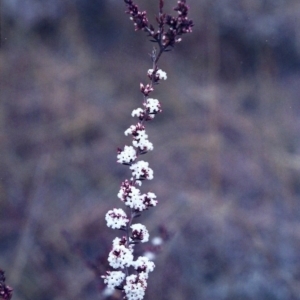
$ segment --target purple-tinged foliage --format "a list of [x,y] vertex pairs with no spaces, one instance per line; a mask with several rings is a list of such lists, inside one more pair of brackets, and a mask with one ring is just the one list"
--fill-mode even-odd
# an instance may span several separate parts
[[[151,38],[151,41],[158,43],[160,50],[165,51],[171,50],[168,47],[174,47],[176,43],[180,42],[182,40],[181,35],[192,32],[192,27],[194,26],[193,21],[188,19],[188,14],[189,8],[186,4],[185,0],[178,1],[177,6],[173,9],[178,12],[178,17],[174,17],[168,14],[163,13],[164,0],[160,0],[159,5],[159,16],[155,17],[158,24],[158,28],[157,31],[151,23],[150,25],[146,15],[146,11],[140,11],[137,5],[131,0],[124,0],[128,8],[129,9],[125,12],[131,15],[130,19],[134,22],[135,30],[143,30],[147,32]],[[164,27],[168,27],[167,29]]]

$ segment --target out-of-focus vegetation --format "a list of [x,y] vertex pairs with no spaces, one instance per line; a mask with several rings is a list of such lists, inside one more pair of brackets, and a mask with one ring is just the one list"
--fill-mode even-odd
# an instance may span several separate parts
[[[153,95],[161,101],[164,111],[147,127],[155,149],[147,155],[156,175],[152,183],[144,183],[144,188],[156,192],[160,206],[144,214],[143,219],[155,236],[158,225],[165,225],[173,235],[156,261],[157,266],[150,279],[146,299],[167,300],[195,299],[212,300],[300,300],[300,83],[300,2],[296,0],[189,0],[191,16],[195,23],[193,34],[187,36],[175,50],[162,58],[160,67],[168,73],[168,80],[160,84]],[[127,169],[116,164],[116,148],[130,142],[122,133],[135,121],[130,116],[131,110],[139,106],[142,100],[138,84],[146,79],[146,72],[151,64],[148,54],[153,47],[142,32],[135,33],[121,1],[113,0],[42,1],[34,0],[2,0],[0,65],[0,267],[6,271],[7,283],[14,288],[14,300],[52,300],[101,299],[102,282],[93,272],[104,272],[106,266],[104,261],[116,232],[105,227],[104,215],[109,208],[123,206],[116,197],[120,182],[128,176]],[[138,1],[149,13],[150,18],[157,11],[155,1]],[[166,0],[169,9],[176,4]]]

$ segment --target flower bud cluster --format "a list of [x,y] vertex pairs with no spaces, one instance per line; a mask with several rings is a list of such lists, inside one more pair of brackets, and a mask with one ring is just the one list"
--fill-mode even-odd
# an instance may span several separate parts
[[[188,19],[188,14],[189,8],[186,4],[186,0],[179,0],[176,7],[174,9],[178,13],[177,17],[162,13],[162,10],[164,5],[164,1],[160,0],[159,6],[160,8],[160,13],[156,20],[158,24],[158,28],[156,31],[153,25],[149,24],[145,11],[140,11],[137,5],[131,0],[124,0],[128,8],[126,13],[130,14],[130,19],[134,22],[135,30],[142,30],[146,31],[151,38],[151,41],[158,43],[161,49],[165,51],[169,51],[169,47],[174,47],[176,42],[177,43],[182,41],[181,35],[192,32],[192,28],[194,25],[192,20]],[[166,25],[168,28],[164,29]]]
[[127,9],[126,13],[130,14],[130,19],[134,22],[135,28],[135,30],[142,30],[148,27],[148,20],[146,15],[146,11],[139,11],[138,6],[135,4],[134,4],[132,0],[124,0],[128,7],[128,11]]

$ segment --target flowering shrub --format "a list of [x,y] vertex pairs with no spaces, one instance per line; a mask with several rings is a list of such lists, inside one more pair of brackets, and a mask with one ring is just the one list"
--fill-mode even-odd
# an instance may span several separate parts
[[0,269],[0,299],[6,300],[10,300],[12,298],[12,294],[13,290],[12,288],[6,285],[5,280],[6,280],[5,278],[4,271]]
[[[153,120],[156,115],[162,112],[161,105],[158,99],[148,97],[160,80],[167,80],[167,73],[158,68],[157,62],[163,53],[171,50],[176,44],[181,41],[181,36],[192,31],[193,22],[187,18],[188,8],[185,0],[178,1],[177,5],[174,9],[178,14],[176,18],[162,12],[164,4],[163,0],[159,0],[159,14],[156,19],[159,27],[156,30],[148,21],[146,11],[140,11],[137,5],[130,0],[124,0],[127,7],[126,13],[130,14],[130,19],[134,22],[135,30],[143,30],[151,37],[151,41],[157,43],[158,49],[154,48],[151,55],[152,63],[152,68],[148,70],[147,75],[150,82],[145,84],[140,83],[140,90],[143,96],[143,108],[138,108],[133,110],[131,115],[139,120],[136,124],[130,126],[125,132],[125,136],[132,135],[132,145],[129,146],[125,145],[123,149],[118,149],[117,158],[118,163],[129,166],[132,175],[130,179],[126,179],[122,183],[117,197],[127,206],[128,213],[121,209],[114,208],[108,211],[105,218],[108,227],[126,232],[122,238],[115,238],[108,259],[109,265],[117,271],[108,271],[102,277],[108,288],[112,289],[114,288],[121,289],[125,294],[124,299],[133,300],[143,299],[147,285],[148,274],[154,270],[155,265],[147,256],[141,256],[134,260],[134,246],[139,243],[144,243],[149,241],[149,234],[147,229],[143,224],[137,223],[133,224],[134,219],[140,216],[142,212],[157,205],[156,195],[152,192],[148,192],[143,194],[139,188],[144,180],[153,180],[153,170],[149,167],[149,163],[143,160],[136,161],[139,156],[153,150],[153,145],[148,139],[145,126],[146,122]],[[135,269],[135,273],[130,274],[131,269]]]

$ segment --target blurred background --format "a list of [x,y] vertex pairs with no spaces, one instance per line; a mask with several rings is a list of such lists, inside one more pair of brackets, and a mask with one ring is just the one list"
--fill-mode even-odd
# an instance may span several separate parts
[[[299,0],[189,0],[190,15],[195,24],[193,33],[185,36],[175,50],[164,55],[158,66],[168,73],[168,80],[157,87],[153,95],[162,102],[163,113],[146,127],[155,150],[142,158],[150,162],[155,174],[154,180],[143,184],[143,192],[152,191],[158,195],[159,206],[143,214],[139,222],[146,224],[153,237],[164,231],[165,242],[156,260],[156,270],[151,274],[145,299],[168,300],[194,299],[213,300],[300,300],[300,5]],[[14,288],[14,300],[53,300],[104,299],[102,279],[98,276],[105,272],[112,239],[119,233],[106,227],[104,216],[108,209],[124,206],[117,197],[121,181],[130,176],[129,169],[116,163],[116,149],[131,142],[123,133],[135,120],[130,117],[131,111],[142,104],[139,82],[146,82],[146,72],[151,66],[149,55],[153,47],[143,32],[135,32],[121,0],[1,0],[0,97],[0,267],[6,271],[7,284]],[[150,21],[154,22],[158,1],[139,0],[139,6],[147,10]],[[170,13],[176,2],[166,0],[166,11]],[[121,299],[117,293],[105,299]]]

